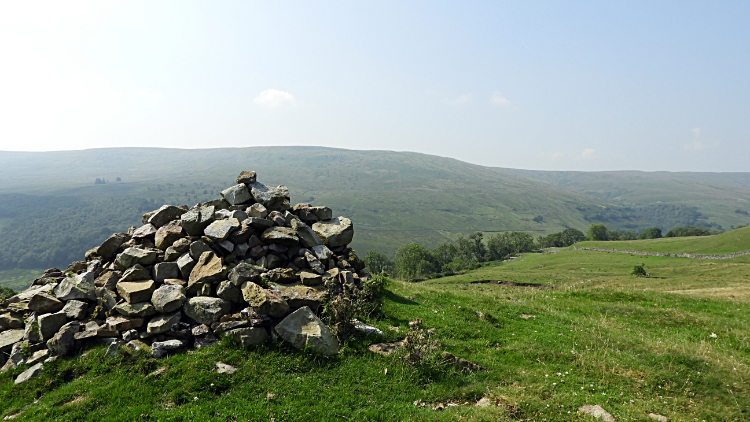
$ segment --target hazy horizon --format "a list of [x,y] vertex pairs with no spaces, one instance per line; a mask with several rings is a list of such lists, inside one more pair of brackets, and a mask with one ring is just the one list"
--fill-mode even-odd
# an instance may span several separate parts
[[745,172],[750,134],[746,116],[750,115],[750,48],[744,40],[750,39],[750,4],[741,1],[716,4],[685,2],[606,4],[583,1],[567,3],[478,2],[467,4],[421,2],[325,3],[165,2],[83,1],[61,2],[29,2],[0,4],[0,53],[7,65],[0,69],[0,151],[52,151],[120,147],[207,148],[267,146],[318,146],[356,150],[407,151],[452,158],[482,166],[531,170]]

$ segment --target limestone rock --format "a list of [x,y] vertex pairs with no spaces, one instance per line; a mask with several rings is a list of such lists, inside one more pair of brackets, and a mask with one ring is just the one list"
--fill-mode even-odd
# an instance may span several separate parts
[[172,279],[179,278],[181,275],[179,264],[175,262],[162,262],[154,265],[153,274],[155,283],[163,283],[167,279]]
[[260,230],[264,230],[273,226],[274,223],[270,220],[263,218],[250,217],[242,222],[254,229]]
[[247,185],[243,183],[238,184],[221,191],[221,196],[228,202],[232,205],[237,205],[245,203],[253,199],[253,197],[248,189]]
[[314,272],[321,275],[325,273],[325,267],[313,254],[309,252],[305,252],[305,258],[310,269]]
[[211,239],[217,242],[227,239],[232,232],[240,228],[240,221],[234,218],[228,218],[230,219],[219,220],[215,221],[208,226],[204,231],[205,235]]
[[196,263],[189,253],[184,253],[177,261],[178,267],[182,278],[187,279],[189,278],[190,274]]
[[126,270],[122,275],[119,280],[119,282],[129,282],[151,280],[151,273],[145,268],[139,264],[135,264],[134,266]]
[[150,300],[152,294],[155,289],[155,284],[153,280],[146,280],[148,281],[128,282],[119,282],[117,285],[117,291],[121,297],[131,304],[141,302],[146,302]]
[[40,292],[32,296],[28,304],[28,309],[35,312],[42,313],[53,313],[61,310],[65,305],[64,303],[48,293],[44,292]]
[[68,319],[75,320],[82,320],[86,315],[88,304],[84,302],[75,300],[69,300],[62,309],[62,313],[66,315]]
[[321,275],[306,271],[302,271],[299,275],[301,281],[303,285],[310,286],[314,286],[322,284],[322,277]]
[[156,232],[155,237],[155,246],[159,249],[164,250],[171,246],[173,243],[184,236],[184,232],[182,227],[174,222],[173,222],[159,228]]
[[176,324],[180,321],[181,317],[181,312],[178,311],[171,314],[160,314],[154,317],[148,322],[147,327],[147,333],[153,335],[160,334],[164,333],[168,331]]
[[289,310],[289,304],[277,293],[270,290],[264,289],[260,286],[252,282],[245,282],[242,286],[242,292],[244,300],[253,307],[256,312],[260,314],[264,314],[279,318],[285,315]]
[[156,234],[157,228],[151,224],[145,224],[134,231],[131,237],[134,239],[140,239],[152,237]]
[[154,306],[155,310],[162,313],[169,313],[178,310],[184,303],[187,299],[186,292],[183,287],[174,285],[167,285],[165,284],[154,291],[151,298],[151,302]]
[[265,328],[259,327],[248,327],[244,328],[238,328],[224,332],[225,336],[231,339],[243,348],[247,348],[259,345],[266,341],[268,334]]
[[326,207],[314,207],[309,204],[301,203],[294,206],[294,212],[298,217],[304,221],[312,223],[323,220],[328,220],[332,218],[332,212],[330,208]]
[[182,226],[186,233],[191,236],[199,236],[203,234],[203,230],[215,219],[215,206],[200,206],[191,209],[182,215],[181,217]]
[[0,332],[0,352],[6,351],[10,349],[12,345],[23,340],[24,338],[24,330],[20,329],[13,329]]
[[163,357],[170,351],[182,348],[185,344],[180,340],[166,340],[168,341],[156,342],[152,343],[151,347],[152,357],[159,358]]
[[70,354],[75,349],[75,334],[79,332],[80,324],[76,321],[63,325],[55,335],[46,342],[47,346],[51,353],[60,356]]
[[291,220],[291,225],[300,241],[302,245],[308,248],[313,248],[314,246],[323,245],[322,239],[306,224],[300,220],[296,219]]
[[351,220],[345,217],[338,217],[332,219],[320,221],[315,223],[312,228],[315,233],[321,238],[326,246],[331,247],[335,247],[348,245],[352,241],[354,232],[353,226]]
[[578,407],[578,412],[590,415],[595,418],[600,419],[605,422],[616,422],[613,416],[600,406],[598,405],[586,405]]
[[263,219],[268,215],[268,210],[262,204],[256,203],[247,208],[246,212],[249,217],[253,217]]
[[221,281],[224,277],[225,272],[222,264],[222,260],[212,252],[204,252],[200,257],[190,274],[188,282],[188,292],[190,292],[193,285],[200,284],[209,284],[215,282]]
[[133,317],[115,316],[111,316],[106,319],[106,324],[108,327],[117,331],[124,331],[133,329],[138,328],[142,326],[144,322],[144,318]]
[[15,379],[14,384],[18,385],[29,380],[40,376],[43,368],[43,363],[41,362],[32,366],[23,372]]
[[270,188],[260,182],[256,182],[248,185],[254,199],[269,210],[285,211],[291,208],[289,201],[289,192],[286,186],[279,186],[275,188]]
[[125,233],[114,233],[107,239],[96,250],[96,254],[104,259],[108,259],[115,255],[115,254],[122,244],[130,239],[130,236]]
[[99,307],[105,311],[109,311],[113,309],[117,302],[113,291],[106,288],[102,287],[96,287],[96,302]]
[[39,331],[41,336],[41,341],[45,342],[53,337],[63,325],[67,324],[67,318],[66,314],[62,312],[50,313],[38,316]]
[[149,302],[139,302],[131,304],[127,302],[118,303],[114,308],[118,313],[124,316],[132,317],[145,318],[155,314],[156,310],[154,306]]
[[299,243],[299,239],[295,233],[294,229],[289,228],[285,227],[273,227],[265,230],[262,236],[262,240],[267,243],[277,243],[288,247],[297,245]]
[[8,312],[0,315],[0,331],[7,329],[17,329],[24,328],[25,324],[22,318],[22,314],[18,314],[13,312]]
[[241,184],[251,184],[256,182],[256,172],[252,171],[241,171],[239,175],[238,175],[236,179],[236,183]]
[[203,240],[199,240],[191,243],[189,250],[190,256],[193,260],[197,261],[204,252],[211,252],[212,250]]
[[94,280],[95,278],[93,273],[87,272],[71,277],[65,278],[53,291],[57,299],[64,301],[77,299],[88,300],[96,300]]
[[219,285],[217,289],[217,296],[229,302],[234,303],[239,303],[243,300],[242,293],[240,287],[239,287],[229,280],[223,280]]
[[275,328],[276,333],[283,339],[297,349],[301,349],[308,347],[320,354],[327,355],[333,355],[338,353],[339,347],[338,343],[331,335],[328,330],[322,322],[308,307],[302,307],[295,311],[280,322]]
[[665,416],[653,413],[650,413],[647,415],[650,419],[655,420],[658,422],[667,422],[670,420]]
[[318,245],[311,248],[314,254],[321,262],[325,262],[332,258],[333,254],[329,248],[324,245]]
[[115,268],[121,270],[125,270],[135,265],[135,264],[148,265],[152,264],[156,259],[157,255],[156,251],[134,247],[129,247],[117,256],[115,263]]
[[304,285],[300,283],[296,283],[291,285],[272,284],[269,289],[278,293],[288,303],[291,308],[299,308],[305,306],[309,306],[312,310],[316,310],[327,296],[327,292],[325,288],[321,286],[317,286],[313,287]]
[[217,373],[221,374],[225,374],[229,375],[234,374],[237,370],[236,368],[230,365],[219,362],[216,363],[217,369]]
[[192,297],[183,306],[184,314],[201,324],[210,325],[218,321],[223,315],[227,314],[231,309],[231,303],[221,298],[205,297]]
[[186,213],[186,210],[175,206],[169,205],[163,205],[149,218],[148,222],[155,226],[157,228],[159,228],[174,220],[179,219],[182,215]]
[[105,271],[96,278],[94,283],[96,287],[102,287],[112,291],[116,290],[116,284],[120,279],[121,273],[117,271]]

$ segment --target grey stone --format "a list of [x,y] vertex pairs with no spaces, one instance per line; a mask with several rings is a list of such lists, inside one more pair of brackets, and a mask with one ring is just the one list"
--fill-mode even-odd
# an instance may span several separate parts
[[23,372],[15,379],[14,384],[18,385],[29,380],[40,376],[43,368],[43,363],[40,362],[34,365]]
[[237,205],[242,204],[248,202],[253,199],[253,197],[248,189],[247,184],[241,183],[221,191],[221,196],[228,202],[232,205]]
[[165,284],[154,291],[151,298],[151,302],[156,310],[157,311],[163,313],[169,313],[178,310],[184,303],[187,299],[185,288],[174,285],[167,285]]
[[267,272],[267,276],[269,280],[274,283],[281,283],[286,284],[298,282],[298,278],[292,269],[288,268],[277,268]]
[[322,275],[321,275],[306,271],[301,271],[299,275],[301,281],[303,285],[310,286],[314,286],[322,284]]
[[333,355],[339,352],[339,344],[331,335],[326,327],[308,307],[302,307],[295,311],[280,322],[275,328],[276,333],[283,339],[297,349],[301,349],[308,347],[318,353],[325,355]]
[[225,374],[229,375],[234,374],[237,370],[236,368],[230,365],[222,363],[223,362],[218,362],[216,363],[217,369],[217,373],[221,374]]
[[164,250],[171,246],[176,241],[184,237],[185,234],[182,227],[178,225],[179,220],[170,223],[161,227],[156,231],[155,238],[155,246],[159,249]]
[[84,302],[75,300],[69,300],[65,305],[61,311],[66,315],[68,319],[75,320],[82,320],[86,315],[88,304]]
[[235,248],[234,244],[228,240],[223,240],[225,241],[218,242],[217,245],[223,251],[228,254],[233,252]]
[[24,338],[24,330],[20,329],[13,329],[0,332],[0,352],[6,351],[10,349],[12,345],[23,340]]
[[225,271],[222,264],[222,260],[212,252],[204,252],[200,257],[191,272],[188,281],[188,291],[190,291],[192,285],[199,283],[211,283],[220,281],[226,277],[224,277]]
[[196,260],[193,259],[189,253],[184,253],[177,261],[178,266],[181,275],[183,279],[188,279],[192,270],[196,264]]
[[373,334],[380,336],[384,336],[383,331],[373,326],[364,323],[358,320],[354,319],[352,322],[354,323],[354,329],[366,335]]
[[616,422],[613,416],[600,406],[598,405],[583,405],[578,408],[578,412],[581,413],[587,414],[595,418],[600,419],[605,422]]
[[164,261],[167,262],[174,262],[184,253],[176,251],[173,247],[174,246],[170,246],[165,250],[164,255]]
[[38,316],[39,331],[41,336],[41,340],[45,342],[53,337],[63,325],[67,324],[67,318],[66,314],[62,312],[50,313]]
[[139,302],[131,304],[127,302],[121,302],[114,307],[115,311],[124,316],[133,317],[143,318],[148,317],[155,314],[156,310],[154,306],[149,302]]
[[249,218],[243,221],[243,223],[253,228],[253,229],[262,230],[272,227],[274,224],[273,222],[264,218],[249,217]]
[[239,328],[231,330],[225,332],[224,335],[232,340],[243,348],[247,348],[259,345],[266,341],[268,334],[265,328],[259,327],[247,327],[245,328]]
[[259,245],[254,247],[250,250],[250,254],[251,258],[256,259],[258,259],[266,255],[268,248],[267,246],[263,246]]
[[203,234],[203,230],[215,219],[215,206],[201,206],[199,207],[193,208],[181,216],[182,227],[189,236],[200,236]]
[[190,255],[193,260],[197,261],[204,252],[211,252],[212,250],[206,243],[201,240],[190,243],[190,250],[189,248]]
[[108,259],[115,255],[115,254],[122,244],[130,239],[129,235],[125,233],[115,233],[103,242],[102,245],[97,248],[96,253],[99,256],[103,258]]
[[112,291],[116,290],[116,285],[120,278],[122,274],[117,271],[105,271],[97,277],[94,283],[96,287],[102,287]]
[[137,264],[140,264],[145,266],[153,263],[156,259],[157,255],[156,251],[134,247],[129,247],[119,254],[115,260],[115,268],[121,270],[125,270]]
[[96,302],[99,307],[105,311],[109,311],[113,309],[117,303],[114,292],[106,288],[102,287],[96,287],[96,295],[97,299]]
[[352,241],[354,233],[353,225],[350,219],[343,217],[339,217],[328,220],[319,221],[313,224],[312,229],[323,241],[326,246],[331,247],[335,247],[348,245]]
[[105,354],[106,357],[116,357],[118,349],[122,346],[123,343],[119,341],[115,341],[115,342],[110,343]]
[[200,324],[210,325],[216,322],[224,315],[230,312],[231,308],[231,303],[221,298],[207,297],[192,297],[183,306],[183,313]]
[[271,284],[268,289],[277,293],[288,303],[291,308],[299,308],[304,306],[308,306],[313,310],[317,310],[327,296],[327,290],[322,286],[306,286],[300,283],[296,283],[291,285]]
[[55,289],[58,284],[48,284],[44,285],[38,286],[33,286],[11,298],[12,300],[23,301],[29,300],[36,294],[42,292],[50,293]]
[[289,192],[285,185],[279,186],[275,188],[270,188],[258,182],[247,184],[255,200],[265,206],[270,211],[276,210],[279,211],[284,211],[292,208],[289,203]]
[[169,205],[163,205],[149,218],[148,222],[155,226],[157,229],[167,224],[171,221],[178,219],[184,214],[186,213],[186,210],[175,206]]
[[178,349],[183,348],[185,344],[180,340],[166,340],[168,341],[156,342],[152,343],[151,348],[152,356],[155,358],[160,358],[165,356],[169,351]]
[[239,287],[229,280],[223,280],[219,285],[217,289],[217,296],[229,302],[234,303],[239,303],[243,300],[242,293]]
[[145,224],[134,231],[131,237],[134,239],[141,239],[154,236],[157,230],[157,228],[151,224]]
[[253,307],[256,313],[270,315],[277,318],[284,316],[290,309],[289,304],[277,293],[273,291],[265,289],[258,285],[252,282],[245,282],[242,286],[242,292],[244,300]]
[[52,313],[61,310],[65,305],[64,303],[48,293],[44,292],[40,292],[32,296],[28,304],[28,309],[35,312],[42,313]]
[[77,299],[90,300],[96,300],[96,297],[94,281],[95,278],[93,273],[89,272],[84,272],[84,273],[71,277],[65,278],[53,291],[57,299],[64,301]]
[[17,329],[24,328],[25,324],[22,318],[22,314],[18,314],[13,312],[8,312],[0,315],[0,331],[7,329]]
[[170,330],[175,324],[179,323],[181,316],[181,312],[178,311],[171,314],[161,314],[154,317],[148,322],[147,327],[147,333],[152,335],[161,334],[166,332]]
[[282,227],[286,225],[286,221],[283,214],[278,211],[273,211],[268,215],[267,219],[271,220],[277,226],[278,226]]
[[[144,324],[144,319],[139,317],[112,316],[111,316],[106,319],[106,326],[117,331],[128,330],[140,327]],[[119,332],[113,336],[119,337]]]
[[240,228],[240,221],[234,218],[219,220],[215,221],[208,226],[204,231],[205,235],[211,239],[218,242],[227,239],[232,232]]
[[141,350],[148,352],[150,354],[152,351],[151,346],[137,339],[134,339],[127,342],[126,346],[128,349],[136,351]]
[[47,346],[51,353],[60,356],[70,354],[75,349],[75,334],[79,332],[80,324],[76,321],[65,324],[65,325],[60,328],[58,332],[50,339],[46,342]]
[[236,246],[235,251],[235,255],[239,258],[244,257],[247,253],[249,249],[249,246],[245,243],[241,243],[237,245]]
[[251,184],[256,182],[256,172],[252,171],[241,171],[239,175],[238,175],[236,179],[236,183],[241,184]]
[[256,203],[247,208],[246,211],[248,217],[253,217],[263,219],[268,215],[268,210],[262,204]]
[[318,259],[324,262],[332,258],[333,254],[327,246],[323,245],[312,246],[312,251]]
[[249,327],[253,326],[252,321],[248,320],[242,320],[238,321],[229,321],[218,323],[212,325],[214,333],[218,335],[222,334],[228,331],[233,330],[237,328]]
[[289,228],[285,227],[273,227],[265,230],[262,236],[262,240],[267,243],[278,243],[284,246],[288,247],[297,245],[299,243],[299,239],[295,233],[294,229]]
[[666,416],[658,414],[653,413],[649,413],[647,416],[651,419],[655,420],[659,422],[668,422],[669,420]]
[[157,283],[163,283],[167,279],[180,278],[181,274],[179,264],[175,262],[162,262],[154,265],[153,276],[154,274],[154,281]]
[[332,212],[330,208],[326,207],[314,207],[309,204],[301,203],[294,206],[294,212],[298,217],[304,221],[311,223],[318,221],[332,219]]
[[128,269],[123,273],[118,282],[129,282],[150,280],[152,278],[150,272],[140,264],[135,264],[134,266]]
[[129,303],[146,302],[150,300],[152,294],[155,289],[155,284],[153,280],[146,280],[148,281],[128,282],[119,282],[117,285],[117,291],[119,295]]
[[305,252],[305,258],[307,262],[310,269],[314,272],[321,275],[325,273],[325,268],[323,264],[310,252]]
[[308,248],[312,248],[316,246],[323,245],[322,239],[306,224],[300,220],[294,218],[291,222],[291,226],[294,230],[302,245]]

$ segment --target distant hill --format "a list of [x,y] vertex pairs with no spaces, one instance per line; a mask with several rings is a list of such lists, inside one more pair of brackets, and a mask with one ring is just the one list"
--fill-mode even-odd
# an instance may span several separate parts
[[587,247],[639,251],[677,253],[708,254],[728,254],[750,250],[750,227],[742,228],[710,236],[699,236],[620,241],[587,241],[576,243],[576,247]]
[[[288,185],[293,203],[308,202],[333,208],[335,214],[350,217],[356,222],[354,246],[362,255],[372,248],[391,254],[402,244],[414,241],[430,247],[472,232],[524,231],[539,236],[571,227],[583,230],[594,221],[606,224],[609,228],[637,231],[656,224],[666,229],[679,225],[737,224],[750,222],[750,216],[725,212],[733,197],[738,210],[742,200],[750,200],[750,189],[743,186],[750,177],[741,173],[723,185],[713,179],[669,178],[664,182],[651,176],[624,176],[615,171],[608,182],[595,183],[598,176],[577,175],[489,168],[442,157],[407,152],[361,151],[316,147],[255,147],[193,150],[150,148],[119,148],[37,153],[0,152],[0,268],[37,268],[65,265],[105,239],[109,234],[140,223],[140,215],[163,204],[193,204],[219,197],[219,191],[233,184],[240,170],[256,170],[262,183]],[[681,200],[681,194],[693,191],[693,200]]]

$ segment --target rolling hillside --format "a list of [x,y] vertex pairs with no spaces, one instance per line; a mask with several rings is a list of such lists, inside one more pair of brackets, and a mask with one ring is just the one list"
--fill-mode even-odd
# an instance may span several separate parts
[[622,241],[591,241],[579,242],[574,246],[581,247],[589,247],[653,252],[711,254],[727,254],[750,250],[750,227],[746,227],[711,236],[700,236],[653,239]]

